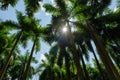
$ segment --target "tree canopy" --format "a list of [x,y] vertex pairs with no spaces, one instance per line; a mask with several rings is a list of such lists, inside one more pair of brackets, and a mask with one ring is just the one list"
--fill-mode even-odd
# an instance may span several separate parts
[[[25,8],[25,12],[16,10],[16,15],[17,21],[13,21],[12,16],[10,20],[4,20],[0,18],[0,80],[30,80],[37,77],[37,80],[120,80],[120,22],[120,0],[53,0],[49,1],[41,0],[21,0],[24,4]],[[19,4],[20,0],[0,0],[0,11],[7,11],[10,7],[14,9]],[[51,16],[51,20],[49,24],[41,19],[36,17],[36,13],[40,13],[44,8],[44,14],[48,14]],[[46,45],[50,47],[49,51],[45,53],[41,53],[42,47],[47,48],[40,43],[46,43]],[[40,60],[35,54],[39,55],[43,54],[43,60]],[[41,21],[47,24],[44,27],[41,23]],[[109,6],[116,6],[115,10]],[[43,14],[39,14],[39,16],[43,16]],[[112,4],[115,1],[116,5]]]

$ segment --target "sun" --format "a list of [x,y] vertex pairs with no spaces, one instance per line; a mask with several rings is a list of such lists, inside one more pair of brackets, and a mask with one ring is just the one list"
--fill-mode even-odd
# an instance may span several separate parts
[[67,27],[65,27],[61,30],[64,32],[67,32],[68,31]]

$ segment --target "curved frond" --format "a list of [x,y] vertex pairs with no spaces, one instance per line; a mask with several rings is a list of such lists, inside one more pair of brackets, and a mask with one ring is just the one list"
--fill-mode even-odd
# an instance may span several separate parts
[[56,8],[50,4],[44,4],[43,6],[46,10],[47,11],[45,12],[52,13],[52,15],[56,16],[60,15],[60,11],[59,8]]
[[9,5],[13,6],[13,7],[17,4],[18,0],[0,0],[0,8],[3,10],[7,9]]
[[39,2],[43,0],[24,0],[26,7],[27,14],[30,16],[33,16],[33,13],[37,12],[40,8],[40,3]]
[[36,41],[35,51],[37,52],[41,50],[41,45],[39,37],[38,37]]
[[20,28],[19,24],[13,21],[9,20],[5,21],[0,23],[5,27],[3,28],[8,28],[11,29],[9,28],[14,29],[19,29]]

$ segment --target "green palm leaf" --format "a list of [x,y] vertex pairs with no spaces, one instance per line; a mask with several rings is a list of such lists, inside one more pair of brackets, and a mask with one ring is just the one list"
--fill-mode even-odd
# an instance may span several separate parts
[[51,13],[55,16],[56,16],[60,15],[60,11],[59,8],[54,7],[50,4],[44,4],[43,6],[46,10],[46,12]]

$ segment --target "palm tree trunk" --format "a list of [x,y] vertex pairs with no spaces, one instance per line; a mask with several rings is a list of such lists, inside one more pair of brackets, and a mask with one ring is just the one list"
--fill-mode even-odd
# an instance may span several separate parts
[[102,70],[98,60],[96,55],[94,51],[93,50],[93,54],[98,68],[99,72],[101,76],[101,80],[106,80]]
[[85,63],[83,59],[83,56],[81,56],[81,57],[83,68],[85,75],[85,80],[90,80],[90,78],[88,74],[88,71],[87,71]]
[[69,60],[67,56],[65,56],[65,60],[66,72],[66,80],[71,80],[70,75],[70,67]]
[[102,44],[102,40],[101,39],[90,25],[87,20],[87,27],[86,27],[89,32],[90,32],[91,36],[94,41],[98,51],[100,57],[105,66],[106,69],[109,76],[109,79],[112,80],[120,80],[120,76],[114,65],[107,52],[105,49],[104,45]]
[[6,60],[4,65],[3,66],[1,71],[0,72],[0,80],[4,79],[3,78],[3,74],[4,75],[10,61],[11,55],[12,57],[13,52],[15,49],[15,48],[17,45],[19,41],[23,31],[21,31],[18,36],[10,52],[8,55],[7,60]]
[[36,42],[37,39],[35,39],[33,44],[30,56],[26,67],[25,71],[23,75],[22,80],[26,80],[27,78],[28,73],[29,71],[30,65],[34,51],[35,46]]
[[82,62],[83,68],[85,75],[85,80],[90,80],[90,78],[88,72],[86,68],[85,62],[83,58],[82,52],[81,51],[79,46],[78,52],[79,50],[80,57]]
[[77,51],[74,45],[72,48],[71,46],[71,49],[74,61],[75,65],[76,65],[77,71],[78,80],[84,80],[84,77],[82,68],[80,64],[80,59]]
[[71,30],[69,23],[67,23],[68,25],[68,30],[69,28],[68,32],[69,36],[68,34],[68,39],[70,44],[69,48],[70,46],[72,53],[75,65],[76,65],[77,70],[77,74],[78,80],[84,80],[84,77],[82,68],[80,64],[80,58],[79,58],[77,50],[75,46],[74,40],[72,35]]
[[63,49],[63,52],[65,56],[65,60],[66,72],[66,80],[71,80],[70,73],[70,65],[69,60],[69,56],[65,49],[65,47],[61,49]]
[[89,47],[91,52],[92,52],[96,62],[97,66],[98,69],[101,77],[101,80],[105,80],[105,77],[102,70],[99,62],[96,55],[92,45],[91,42],[92,41],[87,41],[89,42],[86,42],[88,46]]

